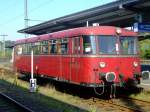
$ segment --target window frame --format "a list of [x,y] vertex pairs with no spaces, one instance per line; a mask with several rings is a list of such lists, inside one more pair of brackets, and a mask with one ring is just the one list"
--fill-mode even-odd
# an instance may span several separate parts
[[[99,53],[101,52],[101,49],[99,47],[100,43],[98,38],[101,38],[101,36],[107,36],[109,37],[110,36],[117,39],[116,40],[115,48],[117,43],[118,45],[119,50],[120,50],[120,44],[118,42],[118,37],[115,35],[96,35],[97,41],[97,54],[100,55],[118,55],[120,53],[120,51],[118,51],[119,53],[117,53],[117,52],[116,50],[114,54],[112,53],[113,54],[109,53],[110,54],[106,53],[101,53],[103,54]],[[104,37],[106,38],[108,37]]]
[[[81,41],[82,39],[82,43],[81,46],[82,44],[82,49],[81,50],[83,51],[81,51],[83,55],[96,55],[97,53],[97,35],[82,35],[81,39],[82,37]],[[84,36],[90,36],[88,37],[93,36],[95,39],[94,38],[95,42],[95,49],[94,47],[95,51],[94,53],[94,51],[91,53],[86,53],[88,54],[84,53],[84,38],[83,40]],[[92,46],[92,44],[90,45]],[[92,48],[92,49],[93,49],[94,48]]]
[[[119,36],[119,41],[120,49],[119,47],[120,51],[120,54],[123,55],[138,55],[139,50],[138,49],[138,38],[135,36],[125,36]],[[134,39],[134,48],[133,46],[134,50],[132,54],[130,53],[131,54],[127,53],[123,53],[121,46],[122,46],[121,42],[120,38],[121,40],[121,37],[124,39],[125,38],[130,38]],[[129,41],[128,40],[128,42],[129,42]]]

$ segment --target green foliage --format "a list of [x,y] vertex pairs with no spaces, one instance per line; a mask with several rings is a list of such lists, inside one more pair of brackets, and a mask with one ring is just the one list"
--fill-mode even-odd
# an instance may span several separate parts
[[14,43],[14,41],[7,40],[6,42],[5,40],[5,54],[4,51],[4,45],[3,41],[0,41],[0,57],[5,58],[11,58],[12,51],[12,47]]
[[141,58],[146,59],[150,59],[150,39],[147,39],[140,42],[140,54]]
[[11,57],[12,53],[12,49],[6,48],[5,51],[5,56],[3,51],[0,51],[0,57],[12,58]]
[[145,55],[143,56],[147,59],[150,59],[150,49],[146,50],[145,51]]
[[97,112],[97,108],[94,106],[90,106],[90,111],[88,112]]

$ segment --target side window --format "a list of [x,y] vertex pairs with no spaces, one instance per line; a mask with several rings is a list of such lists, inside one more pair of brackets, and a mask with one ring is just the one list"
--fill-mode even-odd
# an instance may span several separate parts
[[48,41],[42,41],[41,44],[41,49],[42,47],[41,52],[43,54],[48,54]]
[[[40,42],[34,42],[36,43],[32,43],[33,52],[36,56],[37,55],[41,53],[41,46]],[[30,53],[31,51],[31,46],[30,48]]]
[[61,54],[68,54],[68,39],[62,39],[61,44]]
[[61,50],[61,40],[59,39],[57,40],[56,41],[56,54],[61,54],[62,53]]
[[26,45],[27,49],[27,53],[28,55],[31,54],[31,43],[29,43]]
[[25,48],[26,50],[25,45],[25,44],[22,44],[22,54],[25,54]]
[[27,44],[23,44],[22,47],[22,54],[27,54]]
[[81,49],[80,46],[80,37],[76,37],[72,38],[72,53],[75,54],[80,54]]
[[17,48],[17,55],[21,55],[22,53],[22,45],[18,45]]
[[48,54],[50,54],[51,48],[51,41],[48,41]]
[[50,54],[56,54],[56,50],[57,52],[56,47],[56,40],[50,40],[50,46],[51,50],[50,48]]
[[50,40],[48,43],[47,52],[49,52],[51,54],[67,54],[68,52],[68,39],[58,39],[56,40]]

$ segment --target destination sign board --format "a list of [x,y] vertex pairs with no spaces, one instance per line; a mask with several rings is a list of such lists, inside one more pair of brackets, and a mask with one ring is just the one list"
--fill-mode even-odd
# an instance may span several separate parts
[[137,32],[150,32],[150,23],[134,23],[134,31]]

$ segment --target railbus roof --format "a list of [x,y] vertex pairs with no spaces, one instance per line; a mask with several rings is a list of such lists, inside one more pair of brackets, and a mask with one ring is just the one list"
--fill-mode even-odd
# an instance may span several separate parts
[[[63,38],[68,37],[66,38],[72,37],[84,35],[116,35],[116,29],[118,29],[118,27],[108,26],[94,26],[92,27],[83,27],[75,28],[67,30],[60,31],[52,33],[42,35],[36,36],[38,37],[33,37],[25,39],[18,40],[15,42],[15,46],[17,44],[30,43],[40,41],[46,40],[59,38]],[[132,31],[121,28],[120,28],[122,32],[120,35],[125,36],[135,36],[138,34]]]

